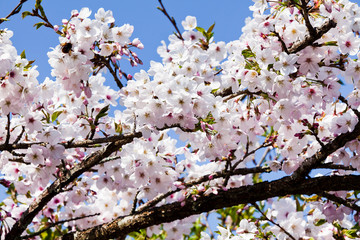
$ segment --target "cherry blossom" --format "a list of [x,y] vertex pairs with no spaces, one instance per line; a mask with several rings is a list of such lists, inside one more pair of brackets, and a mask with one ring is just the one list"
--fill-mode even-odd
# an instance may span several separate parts
[[[93,15],[89,8],[72,11],[70,17],[57,26],[47,23],[59,36],[59,43],[48,52],[52,78],[41,80],[36,67],[14,48],[10,40],[13,32],[6,29],[0,31],[0,122],[0,148],[1,184],[8,189],[9,197],[2,201],[0,212],[2,238],[35,237],[50,223],[60,222],[63,226],[51,231],[58,237],[68,234],[83,234],[100,229],[106,234],[109,222],[113,222],[117,238],[130,233],[126,224],[138,221],[145,213],[147,221],[132,233],[134,238],[155,238],[178,239],[195,236],[211,240],[210,231],[206,234],[208,216],[199,213],[219,209],[218,240],[257,239],[337,239],[355,236],[359,219],[356,181],[360,167],[359,108],[359,7],[349,1],[296,1],[280,2],[253,0],[253,17],[247,19],[241,37],[231,42],[216,41],[212,26],[207,31],[199,27],[196,17],[188,16],[181,23],[185,32],[181,32],[172,19],[177,32],[157,48],[161,61],[150,61],[150,67],[131,75],[123,72],[123,62],[133,67],[143,64],[137,50],[145,47],[137,37],[133,38],[134,27],[130,24],[116,25],[112,12],[101,8]],[[346,96],[343,90],[343,78],[350,93]],[[225,196],[233,206],[219,200]],[[231,194],[244,194],[234,200]],[[118,88],[109,86],[112,79]]]

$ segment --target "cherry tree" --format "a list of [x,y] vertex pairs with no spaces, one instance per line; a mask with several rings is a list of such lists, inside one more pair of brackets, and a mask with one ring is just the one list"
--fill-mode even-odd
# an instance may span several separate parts
[[[163,62],[151,61],[149,70],[141,70],[132,76],[123,70],[123,64],[141,65],[142,41],[133,35],[134,26],[117,24],[110,10],[99,9],[93,14],[90,9],[73,10],[67,19],[56,25],[51,23],[39,0],[31,11],[21,11],[26,0],[22,0],[0,23],[16,14],[41,20],[34,27],[47,27],[59,36],[59,43],[48,52],[51,76],[40,80],[33,61],[26,60],[25,52],[18,53],[11,41],[14,29],[0,29],[0,151],[1,183],[7,190],[8,197],[0,203],[1,239],[132,239],[326,239],[359,239],[360,208],[358,195],[360,188],[360,140],[360,91],[359,37],[360,27],[360,7],[347,0],[253,0],[253,16],[247,20],[239,39],[227,43],[214,41],[214,25],[204,28],[197,25],[196,16],[187,16],[179,26],[160,0],[159,9],[174,27],[174,32],[157,50]],[[215,214],[219,224],[217,229],[210,228],[208,218]],[[109,87],[115,81],[116,89]],[[349,93],[343,94],[345,86]]]

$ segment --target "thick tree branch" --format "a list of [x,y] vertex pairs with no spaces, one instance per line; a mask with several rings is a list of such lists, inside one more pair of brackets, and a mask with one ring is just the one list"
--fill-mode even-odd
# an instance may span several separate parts
[[134,231],[145,228],[150,226],[185,218],[189,216],[221,208],[263,200],[274,197],[283,196],[290,194],[303,194],[307,195],[323,193],[325,191],[360,190],[360,176],[353,175],[347,176],[329,176],[307,179],[300,183],[295,181],[290,177],[285,177],[276,181],[259,183],[254,185],[244,186],[237,188],[233,188],[226,191],[219,190],[218,194],[210,194],[206,196],[201,196],[195,201],[191,198],[186,199],[184,203],[176,202],[158,207],[136,214],[123,217],[106,224],[101,225],[82,231],[68,233],[61,238],[63,240],[78,240],[105,239],[122,237]]
[[293,173],[291,177],[295,180],[296,179],[300,181],[304,178],[309,174],[311,170],[319,166],[327,157],[338,149],[344,146],[346,143],[355,139],[360,135],[360,121],[359,121],[352,132],[343,133],[327,144],[318,151],[311,157],[304,160],[304,161],[297,170]]
[[58,225],[69,222],[78,220],[95,216],[99,215],[101,214],[97,213],[95,214],[83,216],[78,217],[64,220],[51,223],[46,227],[36,232],[21,237],[22,239],[26,239],[33,238],[40,235],[41,233],[45,232],[50,229]]
[[143,135],[140,133],[133,133],[135,134],[122,135],[120,139],[111,143],[105,147],[89,155],[79,164],[75,166],[62,178],[60,178],[55,181],[47,188],[43,191],[21,216],[21,217],[13,226],[7,235],[6,234],[5,240],[12,240],[21,239],[21,235],[34,218],[52,198],[62,191],[63,189],[77,178],[82,174],[90,169],[94,166],[101,162],[104,158],[108,157],[113,153],[117,151],[122,146],[133,141],[134,138],[138,138]]
[[294,43],[288,50],[289,54],[296,53],[300,51],[308,46],[312,45],[315,41],[319,39],[332,28],[336,27],[336,22],[333,22],[335,21],[328,19],[323,25],[318,28],[315,28],[315,33],[306,35],[304,39]]
[[[240,168],[236,169],[229,173],[229,172],[225,171],[220,171],[212,174],[208,174],[200,177],[196,179],[183,183],[183,186],[186,188],[191,187],[205,182],[212,181],[210,180],[221,178],[229,176],[230,173],[231,176],[240,175],[245,175],[255,173],[261,173],[270,172],[271,170],[270,168],[266,167],[256,167],[252,168]],[[170,191],[169,192],[160,194],[151,200],[140,206],[136,211],[137,212],[141,212],[152,207],[153,207],[167,197],[183,189],[178,188],[178,189]]]
[[360,206],[359,206],[353,202],[349,201],[350,199],[347,200],[330,193],[325,192],[320,194],[319,195],[324,197],[334,202],[341,204],[354,210],[358,212],[360,212]]
[[[85,147],[89,147],[94,145],[106,143],[110,143],[115,141],[123,139],[125,137],[122,135],[113,135],[115,136],[103,137],[105,138],[100,138],[89,140],[85,140],[74,142],[70,141],[65,143],[60,143],[60,145],[63,145],[66,149],[71,148]],[[18,149],[27,149],[33,145],[47,146],[46,145],[46,143],[42,142],[34,142],[30,143],[20,143],[5,145],[7,144],[0,144],[0,151],[4,151],[5,150],[10,151]]]

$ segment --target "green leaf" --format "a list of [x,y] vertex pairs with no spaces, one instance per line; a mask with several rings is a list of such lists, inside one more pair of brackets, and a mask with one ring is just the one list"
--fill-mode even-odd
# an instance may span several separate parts
[[214,30],[215,23],[212,25],[211,25],[207,31],[208,33],[212,32],[213,28]]
[[320,226],[326,223],[326,220],[325,219],[322,219],[318,220],[316,223],[315,221],[315,226]]
[[346,230],[345,233],[346,236],[353,239],[358,239],[358,237],[359,237],[357,233],[359,231],[355,229],[349,229],[351,230]]
[[55,111],[51,116],[51,121],[54,122],[63,111]]
[[115,132],[116,132],[120,134],[122,134],[123,129],[122,128],[122,124],[120,123],[115,123]]
[[205,32],[206,33],[205,29],[204,29],[200,27],[196,27],[196,31],[197,30],[203,34],[203,36]]
[[25,59],[26,57],[25,51],[24,49],[20,55],[21,59]]
[[246,58],[255,57],[255,55],[250,49],[246,49],[242,51],[242,55]]
[[40,7],[39,6],[41,5],[42,0],[36,0],[35,7],[36,9]]
[[98,114],[97,114],[95,118],[95,122],[98,122],[99,119],[103,117],[108,115],[108,113],[107,113],[109,109],[109,105],[106,106],[100,110]]
[[34,28],[35,26],[37,30],[38,29],[42,26],[46,24],[44,22],[40,22],[35,24],[34,23]]
[[329,42],[325,42],[324,45],[327,46],[337,46],[337,41],[327,41]]
[[42,6],[40,5],[39,4],[38,8],[40,11],[42,17],[46,17],[45,12]]
[[31,17],[32,15],[32,13],[28,11],[24,11],[22,14],[22,19],[26,18],[25,17],[30,15]]

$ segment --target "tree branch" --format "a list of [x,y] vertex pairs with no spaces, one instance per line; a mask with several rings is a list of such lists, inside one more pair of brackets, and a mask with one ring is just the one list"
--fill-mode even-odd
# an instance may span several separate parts
[[186,199],[183,203],[177,202],[158,207],[136,214],[123,217],[115,220],[109,223],[104,224],[82,231],[68,233],[61,237],[62,240],[80,240],[105,239],[122,237],[134,231],[145,228],[150,226],[185,218],[189,216],[217,209],[246,203],[259,201],[274,197],[283,196],[290,194],[303,194],[307,195],[323,193],[325,191],[360,190],[360,176],[356,175],[350,175],[348,176],[329,176],[307,179],[300,183],[294,181],[291,177],[287,177],[271,182],[264,182],[252,185],[244,186],[237,188],[233,188],[226,191],[219,190],[217,194],[210,194],[205,196],[201,196],[195,201],[191,198]]
[[[325,192],[320,194],[319,195],[324,197],[334,202],[341,204],[354,210],[358,212],[360,212],[360,206],[356,205],[355,203],[351,202],[350,201],[337,196],[336,195]],[[353,198],[352,200],[354,200]]]
[[36,232],[32,233],[28,235],[22,236],[21,239],[27,239],[32,238],[39,235],[44,232],[45,232],[53,227],[54,227],[60,224],[66,223],[72,221],[74,221],[86,218],[101,215],[98,213],[90,215],[89,215],[77,217],[60,221],[54,222],[50,224],[47,227],[40,230]]
[[294,43],[288,50],[289,54],[296,53],[300,51],[308,46],[312,45],[315,41],[319,39],[332,28],[336,27],[337,23],[332,20],[328,19],[323,25],[318,28],[315,29],[315,34],[310,34],[306,35],[304,39]]
[[4,145],[8,145],[9,144],[10,136],[11,135],[10,132],[10,125],[11,123],[10,112],[7,116],[7,121],[6,132],[7,130],[6,139]]
[[[230,173],[226,171],[220,171],[212,174],[208,174],[200,177],[196,179],[184,183],[183,186],[186,188],[190,187],[215,179],[225,177],[231,174],[231,176],[240,175],[245,175],[253,173],[263,173],[271,171],[270,168],[266,167],[255,167],[253,168],[242,168],[236,169]],[[178,189],[170,191],[169,192],[160,194],[151,200],[140,206],[136,211],[137,212],[141,212],[152,207],[153,207],[161,201],[172,194],[182,190],[182,189],[178,188]]]
[[2,23],[12,16],[19,13],[22,7],[22,5],[28,0],[21,0],[18,4],[5,18],[1,18],[0,20],[0,24]]
[[257,209],[266,220],[272,223],[278,227],[287,235],[293,240],[296,240],[289,232],[285,230],[282,226],[271,219],[269,219],[256,203],[251,204]]
[[89,155],[79,164],[75,166],[62,178],[60,178],[55,181],[38,196],[21,216],[21,217],[13,226],[7,235],[6,234],[5,240],[14,240],[21,239],[21,235],[34,218],[51,199],[63,190],[63,188],[67,186],[82,174],[87,171],[100,162],[105,158],[110,156],[114,152],[118,150],[122,146],[133,141],[134,138],[138,138],[143,135],[140,133],[133,133],[135,134],[121,135],[121,139],[111,143],[105,147]]
[[299,167],[291,176],[292,179],[300,181],[306,177],[310,172],[313,169],[319,166],[327,157],[338,149],[344,146],[346,143],[355,139],[360,135],[360,120],[355,126],[354,130],[351,132],[344,133],[340,135],[330,142],[323,147],[312,156],[304,160],[302,164]]
[[[65,143],[60,143],[58,144],[63,145],[66,149],[70,148],[87,147],[98,144],[109,143],[119,140],[123,139],[125,137],[122,135],[113,135],[115,136],[103,137],[105,138],[100,138],[89,140],[78,141],[76,142],[69,141]],[[17,149],[27,149],[33,145],[47,146],[46,145],[46,143],[42,142],[34,142],[30,143],[19,143],[7,145],[5,144],[0,144],[0,151],[5,151],[3,150],[11,151]]]
[[159,4],[160,2],[161,7],[158,7],[158,8],[170,21],[176,30],[177,32],[178,33],[174,33],[176,37],[183,41],[184,41],[184,40],[181,33],[178,28],[175,20],[174,17],[170,17],[164,6],[162,2],[162,0],[158,0]]

